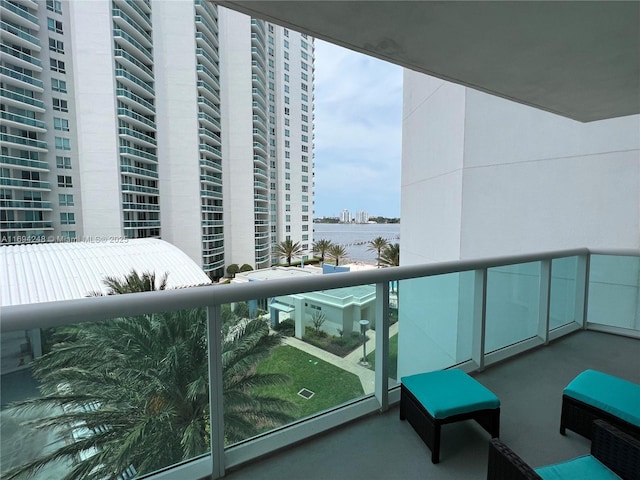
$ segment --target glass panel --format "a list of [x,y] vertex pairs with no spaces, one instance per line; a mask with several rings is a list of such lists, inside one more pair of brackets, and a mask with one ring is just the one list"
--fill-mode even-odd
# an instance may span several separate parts
[[222,306],[223,322],[223,350],[225,357],[223,364],[225,427],[225,441],[228,446],[317,413],[340,405],[374,392],[374,372],[362,363],[363,351],[359,321],[368,319],[366,353],[375,346],[375,331],[369,328],[375,321],[375,285],[361,285],[351,287],[298,294]]
[[398,290],[400,308],[398,313],[400,329],[398,340],[398,377],[446,368],[471,359],[473,324],[473,313],[474,271],[469,271],[401,281]]
[[576,321],[576,284],[578,264],[578,257],[567,257],[567,258],[552,259],[552,268],[550,298],[549,327],[551,330]]
[[485,351],[488,353],[537,335],[539,310],[540,262],[529,263],[490,268],[487,275],[486,327],[485,342]]
[[[14,372],[2,375],[2,435],[1,448],[3,477],[9,470],[23,466],[29,472],[41,464],[47,478],[61,478],[73,471],[81,478],[131,478],[188,460],[210,451],[207,342],[206,337],[206,316],[203,309],[190,310],[115,319],[94,323],[85,323],[44,330],[41,335],[14,336],[6,345],[11,350],[25,351]],[[59,453],[59,460],[49,460],[44,456]],[[30,354],[37,358],[29,363]]]
[[[399,325],[398,318],[398,281],[389,282],[389,345],[387,362],[388,366],[388,376],[389,380],[388,387],[391,388],[399,384],[397,373],[398,345],[398,329]],[[377,332],[371,332],[366,334],[369,340],[366,344],[367,362],[371,370],[375,371],[376,365],[375,359],[376,353],[374,349],[375,345]],[[371,324],[369,328],[375,329],[375,325]]]
[[592,255],[590,262],[589,283],[588,322],[633,329],[640,330],[640,305],[639,301],[640,277],[640,258],[628,256]]

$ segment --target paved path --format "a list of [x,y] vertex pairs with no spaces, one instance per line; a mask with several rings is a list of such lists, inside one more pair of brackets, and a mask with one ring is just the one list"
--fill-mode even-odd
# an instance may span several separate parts
[[[362,359],[362,349],[358,348],[343,358],[339,356],[307,343],[295,337],[284,337],[283,343],[298,349],[323,360],[342,369],[358,376],[365,394],[369,394],[374,392],[375,384],[375,372],[367,367],[360,365],[359,361]],[[368,340],[367,343],[367,355],[375,350],[375,331],[370,329],[367,333]],[[398,332],[398,323],[393,324],[395,325],[390,326],[389,333],[391,337]]]

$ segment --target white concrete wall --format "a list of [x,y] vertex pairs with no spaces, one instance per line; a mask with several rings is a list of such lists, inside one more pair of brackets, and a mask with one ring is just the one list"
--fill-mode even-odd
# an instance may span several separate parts
[[402,264],[415,264],[457,258],[459,251],[459,244],[461,209],[464,132],[465,91],[463,87],[405,70],[405,83],[403,103],[403,127],[401,188],[402,186],[401,213]]
[[75,117],[73,121],[77,130],[79,167],[81,182],[83,234],[89,236],[110,236],[123,234],[121,209],[113,206],[121,205],[120,182],[115,89],[111,11],[111,2],[69,2],[71,25],[71,40],[73,47]]
[[402,230],[403,264],[492,256],[579,247],[606,248],[640,248],[640,115],[587,123],[578,122],[410,71],[405,70],[403,132],[402,187]]
[[176,246],[198,264],[202,265],[201,217],[198,119],[196,74],[194,10],[192,5],[182,2],[155,0],[153,4],[154,32],[154,53],[157,126],[159,185],[161,193],[161,212],[162,238]]
[[460,246],[460,258],[467,258],[580,247],[603,248],[640,248],[640,115],[588,123],[581,123],[468,89],[465,128],[462,230]]
[[[581,123],[406,70],[404,88],[401,233],[404,265],[582,247],[597,248],[640,248],[640,115],[589,123]],[[448,293],[456,293],[455,285],[447,285],[444,278],[436,286],[425,280],[401,281],[398,375],[455,365],[469,350],[469,309],[464,300],[465,282],[458,282],[460,305],[445,301]],[[496,269],[489,278],[487,313],[487,348],[491,350],[536,334],[538,264],[516,267],[516,276]],[[607,263],[591,283],[589,317],[595,320],[615,325],[636,328],[639,314],[637,262]],[[575,301],[575,261],[555,270],[551,296],[553,326],[573,321]],[[616,298],[617,308],[612,311],[609,298]],[[557,298],[567,292],[567,301]]]

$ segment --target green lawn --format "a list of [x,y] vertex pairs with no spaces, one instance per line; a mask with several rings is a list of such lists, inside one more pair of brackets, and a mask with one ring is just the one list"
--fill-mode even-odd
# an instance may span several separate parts
[[[389,377],[397,379],[397,368],[398,346],[398,335],[396,334],[389,338]],[[375,351],[367,354],[367,360],[371,366],[369,368],[373,370],[375,369]]]
[[[253,391],[257,394],[269,395],[289,400],[298,406],[298,411],[294,413],[299,419],[319,411],[334,407],[345,402],[361,396],[364,394],[359,378],[355,375],[290,346],[282,346],[275,348],[271,357],[258,365],[258,373],[283,373],[289,376],[290,380],[287,384],[273,387],[256,387]],[[315,394],[308,400],[296,394],[304,387]]]

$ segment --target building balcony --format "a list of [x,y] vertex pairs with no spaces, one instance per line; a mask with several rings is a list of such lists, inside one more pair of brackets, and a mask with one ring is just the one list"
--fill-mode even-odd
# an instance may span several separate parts
[[221,158],[222,156],[221,150],[220,148],[215,146],[211,146],[205,143],[200,143],[198,148],[202,151],[205,151],[211,154],[213,154]]
[[36,160],[32,160],[14,156],[2,155],[0,158],[0,163],[10,165],[16,165],[22,167],[26,167],[26,169],[30,170],[45,171],[49,171],[49,164],[45,161]]
[[140,143],[140,144],[149,148],[156,148],[157,144],[156,139],[148,135],[141,133],[130,128],[124,127],[120,127],[118,130],[119,134],[124,138],[133,142]]
[[202,112],[198,112],[198,119],[204,123],[207,127],[211,128],[215,131],[219,132],[221,128],[221,126],[219,120],[206,113]]
[[144,159],[152,162],[156,164],[158,160],[156,154],[153,154],[146,151],[130,147],[120,146],[119,149],[120,154],[126,158],[137,159],[143,158]]
[[131,110],[124,108],[117,108],[117,114],[120,119],[124,120],[133,124],[143,129],[149,129],[153,131],[156,129],[155,122],[152,118],[138,114]]
[[7,38],[7,42],[13,44],[28,48],[37,51],[41,51],[40,40],[35,36],[25,32],[4,21],[0,21],[0,33],[2,36]]
[[117,58],[118,62],[134,72],[139,77],[148,82],[153,82],[154,78],[152,70],[145,64],[121,48],[114,49],[114,56]]
[[17,86],[21,88],[26,88],[42,93],[44,90],[44,85],[42,81],[31,76],[10,69],[3,66],[0,69],[0,74],[3,81]]
[[7,45],[0,45],[0,51],[7,54],[12,56],[11,61],[17,65],[28,69],[32,69],[41,72],[42,70],[42,62],[37,58],[31,55],[27,54]]
[[21,148],[40,152],[47,152],[48,150],[46,142],[40,141],[38,140],[20,136],[8,134],[0,134],[0,139],[7,147],[9,144],[20,145]]
[[134,176],[145,178],[151,178],[158,179],[158,172],[149,168],[142,168],[126,164],[121,164],[120,169],[121,172],[131,174]]
[[0,111],[0,117],[5,125],[17,127],[22,129],[33,130],[42,133],[46,132],[46,124],[42,121],[29,117],[23,115],[19,115],[4,111]]
[[200,162],[200,166],[208,170],[213,170],[213,171],[218,173],[222,173],[222,169],[221,162],[220,160],[214,160],[205,158],[201,158],[199,164]]
[[219,59],[216,53],[215,56],[209,53],[203,48],[196,48],[196,55],[200,60],[205,62],[207,67],[212,70],[214,75],[219,75],[219,69],[218,65]]
[[15,106],[19,108],[24,108],[41,113],[43,113],[45,110],[43,101],[24,95],[2,88],[0,91],[0,97],[8,104]]
[[[75,322],[108,323],[124,317],[148,321],[148,315],[202,308],[208,361],[203,374],[209,372],[207,430],[211,434],[206,449],[178,465],[168,465],[148,478],[266,478],[421,478],[448,479],[485,478],[488,435],[469,422],[444,428],[440,465],[432,465],[425,444],[407,423],[398,420],[399,378],[408,374],[456,367],[470,373],[498,395],[502,402],[501,437],[535,466],[571,458],[589,449],[589,443],[576,435],[558,435],[561,390],[578,372],[592,367],[640,383],[637,356],[640,339],[639,298],[640,251],[598,251],[576,250],[367,270],[346,274],[318,275],[218,286],[208,286],[121,296],[90,297],[75,300],[4,307],[0,325],[3,336],[26,330],[56,328]],[[359,349],[345,359],[311,347],[295,337],[287,337],[279,352],[297,359],[294,363],[307,368],[302,385],[314,394],[284,424],[229,442],[223,405],[234,400],[224,389],[222,311],[229,305],[243,303],[273,306],[264,318],[273,323],[284,311],[302,330],[309,305],[321,306],[328,318],[323,328],[332,333],[354,331],[360,319],[369,319],[374,329],[367,333],[368,367],[358,363]],[[19,384],[6,382],[2,390],[2,403],[19,393]],[[321,401],[327,392],[312,384],[312,373],[324,378],[333,398]],[[13,445],[27,438],[28,429],[17,429],[6,442]],[[271,373],[294,374],[290,363],[285,366]],[[355,316],[351,316],[357,298],[363,299]],[[222,240],[221,233],[205,240]],[[335,303],[351,308],[331,309]],[[270,393],[284,392],[284,385]]]
[[25,201],[21,200],[0,200],[0,208],[4,208],[16,210],[30,210],[47,211],[52,210],[52,203],[47,201],[35,201],[29,200]]
[[153,62],[153,55],[151,49],[142,44],[126,32],[119,28],[113,28],[113,35],[120,46],[142,62],[146,61]]
[[[220,119],[220,109],[218,105],[217,105],[207,98],[205,96],[199,95],[197,100],[199,107],[205,110],[209,109],[210,113],[212,113]],[[215,91],[212,88],[201,81],[198,81],[198,88],[203,88],[206,92],[212,91],[210,93]],[[216,98],[215,96],[211,98]]]
[[113,22],[137,40],[141,44],[147,48],[151,48],[153,44],[151,35],[146,31],[133,19],[122,10],[118,8],[113,8],[112,11]]
[[125,85],[130,89],[140,95],[148,94],[155,97],[155,92],[152,83],[146,82],[142,80],[135,75],[121,68],[115,70],[115,75],[117,80]]
[[218,33],[218,29],[217,22],[212,22],[208,21],[206,17],[202,15],[197,15],[196,14],[195,19],[196,24],[199,24],[205,27],[209,32],[214,34],[213,36]]
[[114,4],[124,11],[126,11],[130,17],[134,19],[137,24],[144,29],[151,29],[151,19],[149,13],[140,7],[143,5],[133,0],[115,0]]
[[208,50],[212,54],[216,54],[219,47],[217,36],[209,33],[205,33],[197,31],[195,36],[196,38],[196,43],[198,47],[204,48]]
[[28,9],[20,7],[11,3],[6,0],[0,0],[0,7],[4,19],[8,20],[34,30],[39,30],[38,18],[29,12]]

